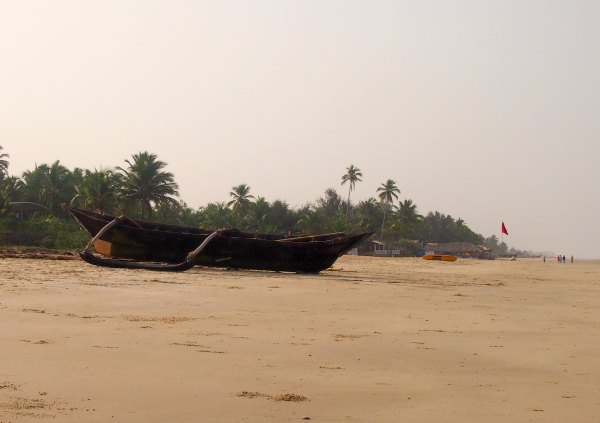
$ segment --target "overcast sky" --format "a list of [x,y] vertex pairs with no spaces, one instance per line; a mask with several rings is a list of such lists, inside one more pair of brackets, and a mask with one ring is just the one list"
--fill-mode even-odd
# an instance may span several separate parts
[[69,168],[109,168],[122,165],[134,153],[147,150],[165,161],[178,182],[182,199],[195,208],[212,201],[228,201],[231,187],[246,182],[255,196],[286,200],[295,207],[316,199],[330,186],[347,195],[340,178],[351,163],[363,170],[363,179],[351,196],[354,202],[376,196],[376,188],[389,178],[396,181],[403,198],[413,199],[422,215],[435,210],[461,218],[476,232],[500,237],[501,220],[507,225],[509,246],[600,259],[600,1],[348,1],[22,1],[1,1],[0,6],[0,144],[10,156],[9,173],[17,176],[39,164],[59,161]]

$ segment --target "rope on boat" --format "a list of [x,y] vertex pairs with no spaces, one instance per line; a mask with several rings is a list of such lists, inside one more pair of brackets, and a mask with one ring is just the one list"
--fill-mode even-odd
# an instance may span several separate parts
[[114,259],[104,258],[94,255],[91,251],[96,241],[108,231],[120,223],[126,220],[132,220],[123,215],[116,218],[103,227],[88,243],[85,249],[80,253],[80,257],[85,261],[91,264],[107,267],[117,268],[140,269],[163,271],[184,271],[192,268],[195,264],[195,259],[215,237],[221,233],[220,229],[215,231],[205,238],[203,242],[195,249],[188,254],[185,260],[177,264],[151,263],[147,263]]

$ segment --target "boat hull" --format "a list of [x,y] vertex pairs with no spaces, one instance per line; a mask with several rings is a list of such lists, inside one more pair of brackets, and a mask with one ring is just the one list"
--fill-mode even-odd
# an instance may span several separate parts
[[[347,235],[338,233],[289,238],[278,235],[265,235],[245,233],[235,230],[224,230],[219,232],[194,260],[194,265],[247,269],[317,273],[331,266],[339,256],[345,253],[371,234],[370,233]],[[179,263],[185,261],[188,254],[199,246],[212,232],[202,229],[138,221],[126,220],[100,236],[95,246],[97,252],[112,258],[132,260],[140,262]],[[72,208],[68,208],[69,212],[79,224],[94,236],[116,217]]]
[[452,262],[457,260],[457,256],[445,255],[437,255],[433,254],[435,255],[427,255],[423,256],[423,259],[428,260],[432,260],[443,261]]

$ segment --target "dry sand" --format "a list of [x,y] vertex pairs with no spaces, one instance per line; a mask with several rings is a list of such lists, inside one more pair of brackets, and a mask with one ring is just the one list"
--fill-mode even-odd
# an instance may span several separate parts
[[333,270],[314,275],[198,269],[179,274],[97,268],[82,262],[0,258],[0,422],[292,422],[309,420],[319,422],[532,422],[600,421],[600,261],[559,264],[551,260],[430,262],[418,259],[394,259],[343,256]]

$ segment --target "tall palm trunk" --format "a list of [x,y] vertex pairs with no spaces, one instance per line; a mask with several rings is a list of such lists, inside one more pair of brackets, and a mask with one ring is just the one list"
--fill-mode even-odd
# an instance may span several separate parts
[[387,203],[384,204],[383,216],[381,228],[380,232],[380,236],[381,238],[383,237],[383,233],[386,216],[387,208]]
[[349,210],[350,200],[351,189],[351,185],[350,184],[349,191],[347,199],[347,204],[345,218],[345,222],[344,227],[346,230],[347,226],[347,223]]

